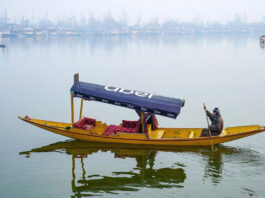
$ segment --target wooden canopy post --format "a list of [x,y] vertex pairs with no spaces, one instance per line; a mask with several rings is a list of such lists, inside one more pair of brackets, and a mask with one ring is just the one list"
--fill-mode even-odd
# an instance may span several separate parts
[[75,94],[71,93],[71,120],[73,126],[74,124],[74,95]]
[[145,113],[141,112],[141,120],[142,128],[142,132],[145,133],[144,122],[144,114]]
[[[73,126],[74,123],[74,93],[71,93],[71,120]],[[78,82],[79,80],[79,73],[76,73],[74,76],[74,83]]]
[[148,140],[150,139],[148,133],[147,129],[145,125],[146,123],[145,124],[146,121],[144,115],[143,111],[142,113],[141,111],[141,118],[142,128],[142,132],[145,133]]
[[82,117],[83,105],[83,101],[84,99],[82,97],[80,107],[80,112],[79,119],[83,118]]
[[78,81],[79,81],[79,73],[76,73],[74,76],[74,83]]

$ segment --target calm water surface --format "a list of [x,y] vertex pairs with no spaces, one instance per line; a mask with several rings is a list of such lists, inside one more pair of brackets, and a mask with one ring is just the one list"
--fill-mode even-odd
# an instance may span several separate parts
[[[227,126],[256,124],[265,125],[265,82],[264,78],[265,68],[265,49],[259,45],[258,36],[241,35],[230,36],[213,35],[205,36],[187,36],[137,37],[133,38],[117,37],[43,39],[5,39],[7,48],[0,51],[0,191],[0,197],[78,197],[93,196],[118,197],[265,197],[265,133],[217,146],[213,153],[208,147],[193,148],[183,147],[170,150],[113,145],[109,144],[105,145],[75,141],[40,129],[16,119],[18,115],[28,115],[35,118],[66,122],[70,122],[70,97],[69,90],[73,82],[73,73],[80,72],[80,80],[94,83],[103,84],[146,91],[186,99],[186,104],[177,120],[159,117],[161,127],[206,127],[206,121],[202,106],[204,101],[211,110],[218,105]],[[87,116],[109,123],[118,124],[122,119],[137,120],[137,115],[133,111],[110,105],[91,102],[85,103],[84,112]],[[77,100],[76,109],[81,103]]]

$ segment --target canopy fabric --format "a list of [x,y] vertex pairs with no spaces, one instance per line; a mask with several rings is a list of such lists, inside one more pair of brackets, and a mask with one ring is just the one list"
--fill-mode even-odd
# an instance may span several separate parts
[[116,87],[110,86],[105,86],[77,81],[74,84],[71,89],[71,93],[76,97],[82,98],[86,100],[92,100],[106,103],[124,107],[133,109],[156,114],[172,118],[176,118],[180,112],[181,109],[184,105],[185,100],[174,98],[161,96],[159,95],[143,92]]

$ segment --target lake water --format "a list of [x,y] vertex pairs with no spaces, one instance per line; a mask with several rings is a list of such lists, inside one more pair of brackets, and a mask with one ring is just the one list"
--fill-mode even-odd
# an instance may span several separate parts
[[[81,81],[145,91],[185,99],[186,103],[177,120],[159,117],[161,127],[206,127],[206,120],[202,105],[204,101],[210,110],[218,105],[225,122],[225,126],[232,126],[256,124],[265,125],[265,79],[265,49],[259,45],[258,36],[240,34],[238,35],[214,35],[123,37],[66,38],[42,39],[27,38],[23,39],[5,39],[6,49],[0,49],[0,179],[0,197],[78,197],[93,196],[116,197],[232,197],[265,197],[265,133],[217,146],[213,153],[208,147],[193,148],[183,147],[167,150],[160,150],[137,147],[113,145],[105,145],[75,141],[43,130],[27,124],[17,119],[18,115],[29,115],[30,117],[55,121],[70,122],[70,95],[69,90],[73,83],[73,74],[79,72]],[[84,115],[117,125],[122,119],[133,120],[139,119],[134,111],[100,103],[89,102],[84,104]],[[76,100],[76,109],[81,102]]]

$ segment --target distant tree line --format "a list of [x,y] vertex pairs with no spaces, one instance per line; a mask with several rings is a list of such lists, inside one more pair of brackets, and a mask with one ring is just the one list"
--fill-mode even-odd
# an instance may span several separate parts
[[159,34],[183,34],[206,33],[247,33],[258,32],[265,35],[265,16],[258,22],[247,22],[244,18],[237,16],[231,21],[224,24],[217,21],[204,23],[199,20],[195,20],[190,22],[182,22],[174,20],[169,20],[160,22],[156,19],[142,24],[140,17],[135,24],[130,24],[129,25],[126,14],[118,20],[114,18],[109,14],[101,20],[91,17],[88,19],[82,18],[77,20],[74,16],[67,19],[60,19],[55,22],[47,18],[40,19],[38,22],[33,22],[32,20],[23,18],[17,22],[12,22],[8,17],[4,16],[0,17],[0,34],[2,31],[2,35],[77,35],[115,35]]

